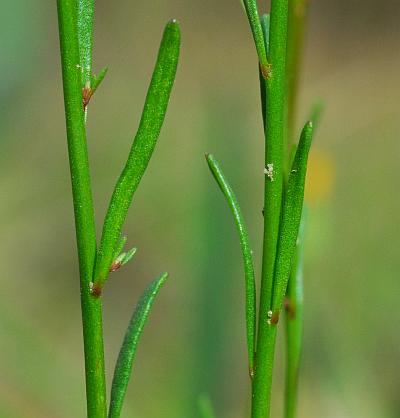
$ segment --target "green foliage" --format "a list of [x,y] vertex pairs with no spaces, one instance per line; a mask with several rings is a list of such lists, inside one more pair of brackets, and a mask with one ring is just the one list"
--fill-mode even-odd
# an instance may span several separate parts
[[82,73],[82,85],[84,86],[91,81],[92,73],[92,60],[93,38],[94,3],[94,0],[77,0],[78,5],[77,22],[79,45],[80,60],[79,61]]
[[[92,74],[93,23],[94,9],[94,0],[57,0],[67,137],[73,197],[81,286],[81,302],[83,325],[85,360],[87,407],[87,418],[106,418],[107,412],[102,320],[102,287],[110,271],[114,271],[129,261],[135,254],[136,248],[123,252],[127,238],[121,236],[121,229],[124,222],[134,193],[146,169],[152,154],[163,123],[177,68],[180,44],[180,30],[177,21],[170,21],[165,29],[137,134],[134,141],[125,167],[116,185],[104,223],[100,249],[96,253],[96,238],[85,126],[86,110],[91,97],[101,83],[107,72],[106,67],[97,75]],[[151,285],[139,303],[131,322],[117,364],[113,386],[110,413],[111,417],[119,416],[128,382],[139,337],[156,295],[168,275],[164,274]]]
[[165,116],[176,72],[179,54],[180,42],[180,30],[177,21],[172,21],[167,24],[164,32],[156,64],[150,84],[139,127],[125,166],[116,184],[104,222],[103,230],[95,268],[95,285],[101,288],[106,281],[116,247],[120,238],[121,230],[134,194],[146,169],[155,147]]
[[[290,161],[288,153],[289,138],[291,134],[294,113],[293,106],[296,91],[289,91],[297,87],[297,74],[292,74],[295,69],[292,62],[298,63],[299,59],[291,54],[299,54],[300,44],[292,45],[294,40],[289,38],[301,33],[293,27],[303,25],[303,15],[299,20],[294,9],[303,0],[271,0],[270,14],[259,17],[256,1],[243,1],[253,35],[255,46],[260,62],[260,85],[262,114],[265,133],[264,198],[264,225],[262,267],[259,306],[259,315],[256,339],[249,341],[253,335],[251,325],[256,323],[256,319],[250,317],[248,306],[256,306],[255,291],[250,305],[249,290],[255,281],[253,270],[246,274],[246,292],[247,308],[246,312],[247,334],[249,352],[253,341],[256,347],[254,363],[255,367],[252,377],[252,418],[268,418],[270,413],[270,401],[275,348],[278,322],[286,293],[298,236],[304,197],[304,189],[308,155],[312,137],[312,122],[307,123],[302,132],[288,177],[286,173]],[[218,164],[212,156],[208,156],[207,161],[233,212],[239,233],[245,266],[252,262],[251,253],[247,255],[248,240],[243,218],[235,197]],[[298,363],[291,362],[291,373],[297,374]],[[290,390],[294,390],[295,386],[290,385]]]
[[299,368],[302,348],[303,318],[303,266],[305,227],[307,215],[304,207],[302,218],[294,256],[293,256],[291,272],[287,288],[285,304],[286,334],[286,343],[287,359],[286,370],[285,393],[285,418],[292,418],[295,416]]
[[105,77],[109,68],[105,67],[96,75],[91,75],[90,82],[90,87],[93,95],[97,88],[98,88]]
[[283,303],[291,268],[291,265],[299,230],[304,198],[304,190],[308,156],[309,150],[311,145],[313,130],[312,122],[308,122],[303,129],[297,150],[290,173],[286,192],[277,250],[274,283],[274,290],[271,310],[278,315]]
[[111,392],[110,406],[109,411],[108,418],[119,418],[121,413],[122,407],[132,370],[138,343],[144,327],[156,297],[167,278],[169,274],[165,273],[150,284],[143,294],[136,307],[131,319],[123,341],[115,368]]
[[254,41],[256,48],[260,65],[261,71],[264,77],[267,78],[269,74],[269,65],[267,55],[266,47],[263,36],[263,31],[260,20],[256,0],[243,0],[243,4],[248,18]]
[[225,197],[231,210],[232,214],[234,218],[239,236],[243,259],[245,276],[246,310],[247,346],[248,350],[249,370],[250,376],[253,376],[254,371],[256,316],[256,291],[252,252],[249,242],[248,232],[244,220],[238,201],[219,164],[213,155],[207,153],[206,157],[209,167],[218,185]]

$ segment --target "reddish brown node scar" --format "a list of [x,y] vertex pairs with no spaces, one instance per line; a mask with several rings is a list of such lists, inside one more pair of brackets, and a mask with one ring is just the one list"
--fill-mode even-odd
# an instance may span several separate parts
[[91,88],[86,86],[82,89],[83,105],[84,109],[86,109],[86,108],[89,103],[93,93]]
[[289,298],[285,298],[284,302],[284,306],[287,313],[290,319],[294,319],[296,315],[296,309],[295,305]]
[[94,284],[91,290],[91,294],[95,297],[97,298],[101,296],[102,292],[102,289],[100,285],[98,284]]
[[278,324],[279,320],[279,316],[280,316],[279,312],[274,312],[271,317],[271,324],[275,325]]
[[109,270],[109,272],[114,272],[118,270],[121,266],[122,265],[120,261],[114,261]]
[[271,64],[266,64],[268,65],[260,65],[261,72],[264,78],[265,79],[269,79],[272,73],[272,68]]

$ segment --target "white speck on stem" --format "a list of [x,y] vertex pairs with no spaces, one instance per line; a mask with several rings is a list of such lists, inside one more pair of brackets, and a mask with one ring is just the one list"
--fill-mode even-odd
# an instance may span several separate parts
[[271,323],[271,320],[273,313],[270,309],[267,313],[267,318],[268,318],[266,322],[267,322],[268,325],[271,325],[272,321]]
[[264,174],[268,177],[270,181],[274,181],[274,165],[272,163],[268,163],[270,164],[267,164],[266,168],[264,168]]
[[94,283],[93,282],[89,282],[89,290],[92,295],[93,292]]

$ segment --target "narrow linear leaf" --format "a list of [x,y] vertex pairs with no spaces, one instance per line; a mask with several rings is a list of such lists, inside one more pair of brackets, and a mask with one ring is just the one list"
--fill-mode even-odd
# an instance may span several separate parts
[[295,252],[293,256],[291,271],[287,289],[285,304],[286,316],[285,314],[286,324],[286,370],[285,393],[285,417],[289,418],[295,417],[297,396],[299,368],[302,348],[303,320],[303,266],[304,244],[305,226],[307,215],[305,206],[303,210]]
[[90,82],[91,94],[93,95],[104,79],[108,71],[108,69],[109,68],[105,67],[97,74],[95,74],[91,75]]
[[80,65],[82,72],[82,87],[83,87],[90,83],[92,64],[93,35],[94,6],[94,0],[78,0],[77,4],[78,6],[78,16],[77,21],[79,45]]
[[215,415],[213,406],[210,397],[207,395],[203,394],[199,396],[198,401],[198,406],[201,418],[215,418]]
[[257,0],[243,0],[244,5],[252,33],[258,57],[260,64],[261,71],[264,77],[267,78],[269,71],[269,66],[262,28],[257,6]]
[[126,244],[127,240],[127,236],[125,235],[124,235],[120,237],[120,238],[113,254],[113,260],[117,259],[117,258],[122,252]]
[[139,301],[132,316],[121,347],[114,372],[112,384],[109,413],[107,418],[119,418],[120,416],[130,377],[132,373],[133,364],[139,340],[146,322],[156,297],[167,278],[169,274],[165,273],[150,284],[145,291]]
[[247,339],[248,355],[250,375],[252,377],[254,370],[255,338],[256,318],[256,295],[255,278],[252,253],[249,241],[248,233],[240,207],[236,197],[231,187],[227,181],[223,172],[218,162],[212,154],[207,154],[206,159],[210,169],[220,189],[224,195],[230,208],[234,218],[239,236],[240,244],[244,263],[246,303],[246,317]]
[[268,14],[263,14],[261,18],[261,24],[263,33],[263,37],[265,45],[267,57],[269,54],[269,42],[270,22],[270,15]]
[[138,130],[125,166],[118,180],[113,193],[105,219],[96,264],[94,282],[101,288],[107,278],[114,252],[134,194],[147,167],[158,139],[165,116],[176,72],[180,46],[180,29],[177,21],[173,20],[166,25],[160,47],[157,60],[148,91]]
[[280,310],[282,306],[290,273],[292,260],[296,245],[300,224],[303,205],[305,181],[307,168],[308,155],[312,140],[313,128],[312,122],[308,122],[303,129],[298,146],[289,177],[285,199],[278,243],[275,268],[273,298],[272,303],[272,309],[275,318],[278,318]]
[[129,251],[120,253],[116,258],[114,258],[110,268],[110,272],[114,272],[120,269],[121,267],[129,262],[137,252],[137,248],[133,247]]
[[136,253],[137,252],[137,248],[133,247],[125,253],[124,257],[121,262],[122,265],[124,265],[128,263],[133,257]]
[[[260,93],[261,101],[262,119],[265,132],[266,126],[266,108],[267,104],[266,89],[266,80],[263,75],[261,71],[261,66],[259,69]],[[269,53],[269,38],[270,18],[270,14],[264,14],[261,18],[261,26],[262,24],[264,42],[266,47],[267,57]]]

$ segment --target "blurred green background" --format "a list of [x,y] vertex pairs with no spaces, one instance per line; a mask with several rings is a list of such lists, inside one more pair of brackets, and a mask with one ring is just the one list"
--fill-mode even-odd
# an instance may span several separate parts
[[[263,146],[256,57],[247,23],[238,0],[209,1],[155,0],[144,2],[98,0],[96,4],[94,61],[96,70],[108,65],[110,71],[89,108],[88,135],[97,224],[100,228],[112,188],[124,162],[137,126],[164,23],[174,16],[182,23],[183,39],[181,61],[169,111],[155,155],[138,190],[125,228],[130,244],[140,248],[133,262],[111,277],[104,294],[105,345],[109,381],[122,337],[136,300],[148,282],[163,270],[170,271],[170,280],[162,292],[143,335],[123,415],[128,418],[197,418],[197,396],[208,392],[219,418],[248,418],[249,388],[246,367],[243,280],[240,250],[231,216],[205,165],[203,153],[211,150],[219,159],[236,190],[249,226],[259,273],[262,227]],[[305,280],[305,339],[300,384],[299,417],[400,418],[400,384],[399,283],[400,201],[398,196],[400,27],[398,23],[399,1],[338,0],[311,2],[299,107],[299,127],[316,98],[324,100],[326,109],[313,151],[308,179],[307,201],[310,209],[306,251]],[[77,265],[69,175],[67,159],[55,2],[16,1],[3,3],[0,29],[1,49],[0,84],[0,228],[1,232],[0,319],[0,418],[68,418],[85,416],[84,382]],[[273,417],[281,416],[284,345],[279,343],[273,403]]]

